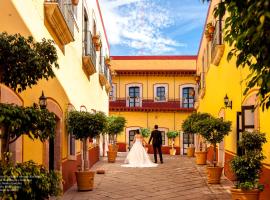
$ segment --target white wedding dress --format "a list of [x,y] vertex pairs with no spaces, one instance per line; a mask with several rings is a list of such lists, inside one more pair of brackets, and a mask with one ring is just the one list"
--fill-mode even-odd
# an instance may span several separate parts
[[136,138],[135,142],[132,147],[127,156],[124,162],[124,163],[127,163],[120,166],[124,167],[156,167],[158,164],[153,163],[150,159],[149,156],[144,148],[142,144],[142,140],[138,138]]

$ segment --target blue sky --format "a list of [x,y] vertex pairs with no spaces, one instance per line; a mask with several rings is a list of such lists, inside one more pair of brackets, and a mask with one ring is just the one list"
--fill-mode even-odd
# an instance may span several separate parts
[[111,55],[196,55],[200,41],[207,12],[208,4],[204,3],[204,5],[201,0],[99,0],[110,46]]

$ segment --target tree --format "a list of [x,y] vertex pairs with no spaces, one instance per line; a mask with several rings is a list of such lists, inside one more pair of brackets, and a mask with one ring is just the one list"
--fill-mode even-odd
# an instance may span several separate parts
[[126,123],[126,119],[124,117],[118,116],[109,116],[107,119],[107,124],[106,131],[109,135],[110,144],[113,140],[114,145],[117,140],[117,135],[121,133],[124,129]]
[[0,103],[0,128],[2,129],[1,133],[0,138],[2,142],[2,150],[1,148],[2,158],[4,153],[9,152],[9,145],[14,142],[22,135],[26,135],[33,140],[38,139],[43,142],[50,137],[54,137],[56,124],[55,117],[54,113],[49,112],[47,109],[39,109],[32,107],[23,107],[11,104],[4,104]]
[[224,121],[221,119],[213,117],[209,117],[202,120],[196,124],[198,130],[199,129],[200,130],[200,134],[210,143],[212,144],[214,149],[213,162],[214,166],[216,166],[216,152],[217,144],[221,142],[226,135],[228,135],[231,129],[231,121]]
[[85,171],[88,169],[89,165],[87,156],[87,140],[89,137],[92,138],[96,137],[104,131],[106,127],[107,119],[106,115],[102,112],[92,113],[82,111],[72,111],[68,113],[66,121],[67,125],[68,132],[73,134],[74,135],[76,139],[80,139],[83,143],[83,166],[84,166],[83,170]]
[[236,58],[236,67],[248,67],[250,72],[249,76],[247,78],[247,86],[244,95],[254,87],[258,87],[259,90],[257,94],[260,100],[263,110],[270,108],[270,52],[269,48],[270,44],[270,0],[258,0],[254,1],[248,0],[225,0],[220,2],[214,12],[215,17],[223,18],[227,11],[227,15],[225,21],[224,39],[232,48],[226,57],[229,61],[234,55]]
[[[197,125],[196,127],[196,124],[205,119],[211,117],[211,115],[207,113],[203,113],[197,112],[199,113],[194,113],[190,115],[186,118],[182,124],[182,131],[186,134],[200,134],[200,128],[199,130]],[[202,149],[202,145],[200,142],[200,152]]]
[[35,42],[31,36],[27,38],[24,37],[19,34],[9,35],[5,32],[0,34],[0,82],[3,83],[15,91],[20,92],[31,86],[36,85],[39,80],[43,78],[47,80],[54,77],[53,66],[59,68],[57,61],[58,58],[56,49],[53,44],[53,41],[44,39],[40,42]]

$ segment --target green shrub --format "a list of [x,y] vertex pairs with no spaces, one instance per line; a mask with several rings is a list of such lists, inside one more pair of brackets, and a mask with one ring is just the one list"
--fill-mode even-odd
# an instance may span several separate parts
[[58,196],[62,194],[62,190],[60,185],[62,181],[62,178],[59,172],[53,171],[48,171],[44,166],[36,164],[32,161],[26,161],[28,162],[19,163],[14,166],[12,163],[8,162],[9,163],[1,162],[0,165],[0,181],[2,187],[6,183],[5,187],[1,193],[0,192],[0,197],[4,199],[8,199],[25,200],[27,199],[32,200],[44,200],[49,198],[49,196]]
[[175,139],[179,134],[179,132],[177,131],[168,131],[167,133],[167,137],[170,139]]
[[142,137],[144,138],[148,138],[149,137],[151,133],[149,128],[143,128],[139,129],[141,130]]
[[259,176],[261,171],[263,158],[264,159],[265,158],[262,152],[262,145],[267,142],[266,141],[265,134],[257,131],[253,131],[255,132],[243,132],[242,137],[240,142],[240,146],[244,151],[244,155],[234,157],[231,162],[231,167],[237,178],[236,187],[242,189],[253,189],[257,188],[262,190],[263,189],[263,185],[259,184]]

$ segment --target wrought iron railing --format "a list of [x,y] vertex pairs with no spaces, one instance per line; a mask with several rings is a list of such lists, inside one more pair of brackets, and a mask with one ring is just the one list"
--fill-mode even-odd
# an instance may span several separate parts
[[92,41],[92,35],[90,31],[85,31],[84,35],[83,48],[83,52],[84,56],[89,56],[96,70],[96,54],[95,47]]
[[[110,102],[110,107],[112,108],[123,107],[137,107],[149,109],[162,109],[169,110],[188,109],[194,109],[195,99],[194,100],[194,101],[187,106],[187,104],[184,104],[184,101],[180,99],[169,99],[168,101],[164,102],[155,102],[154,99],[144,99],[140,97],[126,97],[125,99],[122,98],[118,98],[113,101]],[[130,101],[132,101],[132,105],[130,105]]]
[[45,2],[59,3],[58,4],[58,5],[62,13],[63,17],[64,17],[68,27],[73,37],[74,35],[74,31],[75,21],[73,7],[71,0],[45,0]]
[[212,44],[211,51],[211,57],[215,56],[214,55],[215,47],[218,45],[222,45],[223,43],[223,37],[222,33],[223,25],[223,20],[217,20],[215,26],[215,30],[213,34]]

